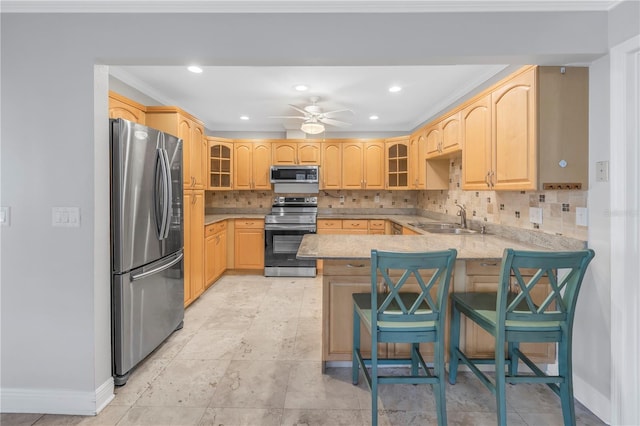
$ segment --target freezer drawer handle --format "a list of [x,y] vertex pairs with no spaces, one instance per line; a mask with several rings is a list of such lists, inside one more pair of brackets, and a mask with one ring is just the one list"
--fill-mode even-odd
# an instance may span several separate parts
[[155,274],[170,268],[183,259],[183,253],[180,253],[173,261],[168,264],[162,266],[149,271],[144,272],[136,275],[131,275],[131,281],[136,281]]

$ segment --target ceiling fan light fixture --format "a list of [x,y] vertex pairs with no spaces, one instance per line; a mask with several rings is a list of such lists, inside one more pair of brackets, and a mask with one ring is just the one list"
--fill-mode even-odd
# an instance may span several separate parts
[[302,131],[308,134],[317,134],[321,133],[325,131],[325,128],[323,124],[318,122],[317,120],[307,120],[302,123],[301,128]]

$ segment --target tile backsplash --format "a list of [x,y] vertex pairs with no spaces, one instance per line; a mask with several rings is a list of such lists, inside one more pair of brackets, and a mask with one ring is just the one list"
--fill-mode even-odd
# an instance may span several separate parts
[[[538,229],[543,232],[556,235],[563,235],[568,237],[587,241],[587,227],[576,225],[576,207],[587,207],[587,191],[568,190],[562,191],[551,190],[544,191],[464,191],[460,189],[462,176],[461,157],[451,159],[449,177],[450,177],[449,190],[435,191],[418,191],[417,208],[455,216],[458,210],[456,204],[464,205],[467,212],[467,219],[471,220],[528,229]],[[534,224],[529,221],[529,207],[542,208],[542,223]]]
[[[335,209],[338,214],[341,209],[352,211],[363,209],[415,209],[417,214],[422,210],[449,215],[456,221],[457,204],[465,205],[468,220],[533,230],[555,235],[560,235],[585,241],[587,240],[587,227],[575,225],[576,207],[587,207],[587,191],[497,191],[461,191],[461,157],[451,159],[449,189],[433,191],[339,190],[321,191],[318,195],[318,208],[323,209]],[[206,191],[206,205],[207,209],[226,208],[254,209],[267,212],[270,208],[275,194],[271,191]],[[534,224],[529,221],[529,207],[542,207],[542,223]],[[344,203],[339,199],[344,195]]]

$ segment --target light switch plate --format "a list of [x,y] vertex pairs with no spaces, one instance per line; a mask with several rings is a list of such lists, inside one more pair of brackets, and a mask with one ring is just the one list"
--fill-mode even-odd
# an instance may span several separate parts
[[345,200],[345,196],[341,195],[340,198],[340,204],[344,204]]
[[529,216],[529,221],[532,223],[541,224],[543,223],[542,208],[536,207],[530,207]]
[[588,212],[587,208],[583,207],[576,207],[576,225],[579,226],[588,226]]
[[80,227],[80,207],[52,207],[52,226],[57,227]]
[[4,207],[0,207],[0,225],[7,226],[11,225],[10,224],[10,207],[6,207],[2,206]]

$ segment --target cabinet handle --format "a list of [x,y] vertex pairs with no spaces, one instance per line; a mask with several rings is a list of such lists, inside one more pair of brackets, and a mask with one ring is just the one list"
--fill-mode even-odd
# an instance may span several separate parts
[[480,263],[480,266],[484,267],[491,266],[498,266],[498,263],[489,263],[484,262]]
[[352,264],[350,263],[345,265],[347,266],[345,267],[350,268],[362,268],[366,266],[365,264]]
[[493,171],[490,172],[490,177],[491,187],[492,189],[495,185],[495,181],[494,176],[495,178],[495,172]]
[[489,171],[488,171],[485,178],[485,182],[488,188],[489,187],[490,189],[491,185],[490,180],[490,176],[491,172]]

